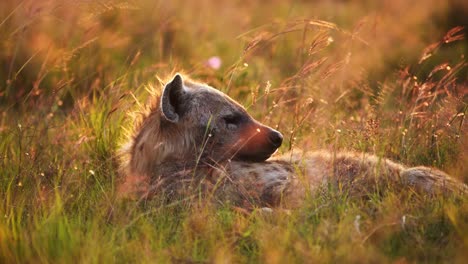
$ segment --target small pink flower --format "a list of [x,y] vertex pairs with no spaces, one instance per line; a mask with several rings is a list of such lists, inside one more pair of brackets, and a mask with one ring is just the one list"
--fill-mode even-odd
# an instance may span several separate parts
[[209,66],[211,68],[216,70],[220,68],[222,64],[222,63],[221,59],[217,56],[212,56],[214,57],[210,57],[207,61],[207,66]]

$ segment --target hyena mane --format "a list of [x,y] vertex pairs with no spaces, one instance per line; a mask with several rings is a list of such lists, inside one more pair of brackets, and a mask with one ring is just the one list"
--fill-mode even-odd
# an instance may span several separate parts
[[364,196],[387,189],[409,187],[416,191],[427,193],[450,192],[468,193],[468,187],[452,178],[442,171],[422,166],[411,168],[384,158],[365,153],[351,152],[332,152],[324,150],[307,152],[295,151],[269,159],[282,143],[282,135],[277,131],[260,123],[251,117],[243,107],[226,95],[207,85],[194,82],[177,74],[165,86],[162,93],[155,95],[144,112],[140,114],[134,130],[120,151],[122,159],[121,166],[122,183],[120,190],[123,195],[144,198],[159,195],[170,201],[175,199],[188,198],[202,194],[216,200],[227,201],[243,206],[275,206],[282,204],[292,207],[299,205],[307,195],[330,186],[353,196]]

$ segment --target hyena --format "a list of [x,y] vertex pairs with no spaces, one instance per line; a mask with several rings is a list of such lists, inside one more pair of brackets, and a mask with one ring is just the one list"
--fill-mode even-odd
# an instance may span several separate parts
[[160,193],[165,199],[188,198],[202,194],[223,201],[228,201],[238,205],[275,206],[283,203],[292,206],[299,205],[306,195],[319,191],[325,186],[334,186],[350,194],[357,195],[365,195],[392,186],[410,186],[416,190],[432,193],[446,190],[466,193],[467,189],[466,185],[456,181],[443,172],[432,168],[424,167],[409,168],[393,161],[365,153],[316,151],[310,152],[292,152],[276,158],[269,159],[282,144],[283,138],[281,133],[253,119],[242,106],[226,95],[207,85],[198,83],[176,74],[165,86],[160,96],[156,96],[141,121],[137,123],[135,131],[121,151],[123,159],[120,171],[124,178],[121,188],[123,193],[146,198]]

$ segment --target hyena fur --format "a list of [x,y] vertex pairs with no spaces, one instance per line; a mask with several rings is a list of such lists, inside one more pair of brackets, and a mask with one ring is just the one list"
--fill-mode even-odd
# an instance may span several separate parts
[[141,121],[136,124],[135,131],[121,151],[122,160],[121,167],[122,182],[120,189],[125,196],[147,198],[159,194],[169,201],[182,198],[188,198],[202,194],[216,200],[225,201],[244,206],[276,206],[281,203],[290,206],[299,205],[305,196],[323,190],[324,186],[331,186],[353,195],[366,195],[392,186],[398,188],[408,186],[417,191],[431,193],[442,191],[467,193],[468,189],[466,185],[455,180],[440,170],[422,166],[410,168],[390,160],[366,153],[317,151],[309,152],[293,151],[276,158],[268,159],[283,144],[281,133],[254,120],[242,106],[226,95],[207,85],[198,83],[176,74],[165,86],[160,96],[156,96]]

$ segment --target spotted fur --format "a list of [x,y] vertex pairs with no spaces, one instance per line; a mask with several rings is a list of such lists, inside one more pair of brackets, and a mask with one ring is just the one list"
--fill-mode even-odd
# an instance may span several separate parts
[[364,196],[390,188],[410,187],[417,191],[428,193],[446,191],[468,193],[467,186],[453,179],[444,172],[426,167],[418,167],[410,168],[387,159],[364,153],[319,151],[307,152],[296,151],[268,160],[281,144],[282,136],[278,131],[261,124],[252,118],[244,108],[226,95],[207,85],[188,80],[177,74],[164,88],[162,93],[150,106],[148,112],[136,126],[135,132],[121,151],[122,161],[121,172],[123,180],[121,187],[122,193],[136,197],[151,197],[159,194],[169,201],[203,195],[215,200],[229,202],[246,207],[257,206],[276,206],[282,203],[292,208],[302,202],[305,196],[326,187],[334,188],[349,195]]

